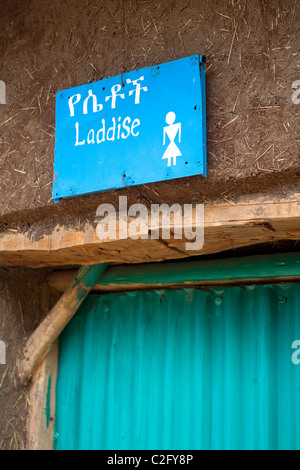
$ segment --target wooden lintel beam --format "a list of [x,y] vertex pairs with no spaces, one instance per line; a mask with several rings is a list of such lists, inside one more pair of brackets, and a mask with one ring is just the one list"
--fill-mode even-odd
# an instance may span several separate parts
[[[177,240],[155,239],[148,238],[135,240],[117,235],[117,239],[99,240],[96,233],[96,224],[87,224],[84,228],[72,229],[60,225],[54,228],[52,232],[34,240],[34,234],[7,232],[0,234],[0,266],[19,266],[36,268],[50,266],[85,265],[100,263],[131,264],[183,258],[191,256],[218,253],[229,249],[243,247],[266,242],[274,242],[282,240],[300,240],[300,194],[296,193],[288,197],[262,196],[254,195],[242,198],[234,202],[210,204],[206,204],[204,208],[204,245],[201,249],[193,251],[186,250],[186,239]],[[191,230],[197,230],[197,223],[193,217],[191,224]],[[176,226],[174,222],[170,230]],[[39,227],[39,234],[43,228]]]
[[108,265],[103,264],[102,265],[84,266],[80,268],[75,278],[71,283],[70,287],[65,291],[56,304],[34,332],[26,343],[23,353],[18,364],[18,372],[20,384],[23,385],[31,379],[33,374],[39,365],[46,356],[50,350],[51,346],[74,315],[83,301],[91,290],[100,279]]

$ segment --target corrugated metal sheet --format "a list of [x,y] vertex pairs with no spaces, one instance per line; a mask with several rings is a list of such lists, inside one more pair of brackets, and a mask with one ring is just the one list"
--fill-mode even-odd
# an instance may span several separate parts
[[56,449],[168,449],[300,449],[300,366],[293,365],[291,343],[300,337],[300,284],[284,287],[276,286],[234,287],[207,292],[194,289],[129,293],[124,295],[112,294],[99,297],[91,295],[63,333],[60,343],[59,377],[57,386]]

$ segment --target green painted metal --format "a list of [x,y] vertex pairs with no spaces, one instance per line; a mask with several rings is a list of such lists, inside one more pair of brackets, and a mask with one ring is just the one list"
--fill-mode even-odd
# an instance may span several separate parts
[[135,265],[112,266],[107,269],[102,278],[100,284],[107,286],[111,284],[122,284],[137,283],[146,284],[169,283],[182,284],[192,282],[211,282],[254,279],[261,280],[275,278],[296,277],[300,277],[300,253],[284,253],[286,254],[262,255],[216,260],[203,260],[178,262],[158,263]]
[[55,449],[108,449],[113,450],[166,449],[300,449],[300,366],[293,365],[291,345],[295,339],[300,339],[300,284],[283,286],[258,286],[218,288],[208,291],[193,289],[165,290],[96,296],[90,295],[60,337],[60,355],[57,387],[56,430]]

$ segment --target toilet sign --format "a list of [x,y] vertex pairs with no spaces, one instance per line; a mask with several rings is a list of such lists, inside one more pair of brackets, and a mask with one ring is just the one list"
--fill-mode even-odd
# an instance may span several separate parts
[[205,92],[205,58],[196,54],[195,56],[127,73],[93,83],[58,92],[56,98],[56,134],[53,191],[53,198],[57,203],[60,198],[88,194],[108,190],[196,175],[206,176],[206,115]]

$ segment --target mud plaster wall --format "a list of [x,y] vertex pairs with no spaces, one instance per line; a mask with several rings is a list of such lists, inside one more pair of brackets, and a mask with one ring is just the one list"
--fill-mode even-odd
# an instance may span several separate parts
[[[292,83],[300,78],[299,47],[300,3],[294,0],[170,0],[166,1],[136,0],[21,0],[2,0],[0,22],[0,77],[7,85],[7,105],[0,105],[0,229],[26,230],[36,220],[45,220],[45,229],[56,222],[76,224],[89,214],[94,215],[99,202],[116,202],[119,194],[129,196],[129,202],[146,201],[153,203],[170,202],[201,202],[214,199],[234,199],[235,195],[276,190],[281,195],[298,187],[300,170],[299,152],[300,106],[292,103]],[[95,81],[127,71],[173,60],[198,53],[207,55],[208,178],[196,177],[116,191],[63,201],[55,205],[51,199],[55,130],[55,93],[59,90]]]
[[26,420],[30,402],[28,397],[29,387],[20,388],[17,383],[16,362],[26,341],[48,311],[53,298],[51,293],[45,282],[46,271],[41,270],[37,271],[20,269],[0,269],[0,339],[6,344],[6,364],[0,365],[0,450],[22,450],[26,445]]

